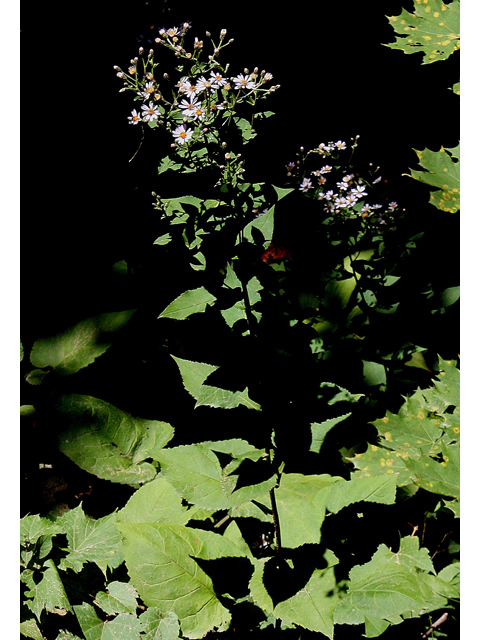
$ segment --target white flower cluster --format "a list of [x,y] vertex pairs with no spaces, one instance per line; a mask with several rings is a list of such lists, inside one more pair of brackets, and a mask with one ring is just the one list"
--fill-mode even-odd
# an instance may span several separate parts
[[[327,182],[326,175],[332,172],[332,166],[326,165],[311,172],[311,176],[316,178],[316,185],[312,182],[313,178],[304,177],[299,187],[300,192],[306,193],[313,190],[315,198],[324,202],[324,211],[333,213],[352,208],[368,196],[366,189],[361,180],[356,183],[354,174],[345,174],[340,181],[336,181],[336,190],[330,189],[325,191],[324,186]],[[338,150],[345,150],[347,147],[345,142],[339,140],[335,143],[331,142],[327,144],[322,143],[315,149],[316,153],[327,156]],[[365,204],[356,211],[366,217],[384,206],[380,204]],[[394,212],[398,206],[396,202],[391,202],[388,206],[388,212]],[[288,171],[292,171],[295,163],[289,163],[286,167]],[[374,180],[372,184],[376,184],[381,181],[381,177]]]

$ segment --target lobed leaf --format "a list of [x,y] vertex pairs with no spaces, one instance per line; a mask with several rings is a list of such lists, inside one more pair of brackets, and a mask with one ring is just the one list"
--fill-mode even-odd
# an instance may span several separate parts
[[148,607],[146,611],[138,617],[142,628],[142,640],[177,640],[180,636],[179,622],[176,614],[170,612],[166,615],[162,615],[159,609],[155,607]]
[[426,171],[421,171],[411,170],[411,177],[425,184],[439,188],[431,192],[430,201],[436,208],[450,213],[454,213],[458,211],[460,207],[460,177],[459,146],[450,149],[441,147],[440,151],[434,152],[428,149],[421,151],[415,150],[419,160],[420,166]]
[[42,573],[42,579],[37,583],[35,583],[32,576],[25,582],[30,589],[24,593],[26,597],[25,604],[35,615],[39,622],[42,611],[45,609],[50,612],[61,610],[72,612],[71,606],[63,584],[53,560],[49,559],[42,566],[46,568]]
[[395,504],[396,480],[395,476],[390,476],[360,477],[354,477],[349,481],[339,480],[333,485],[327,500],[326,506],[329,511],[333,513],[337,513],[345,507],[351,504],[364,501],[385,504]]
[[107,585],[108,593],[104,592],[98,592],[95,597],[95,602],[103,611],[109,615],[114,615],[120,613],[136,613],[137,605],[137,599],[138,595],[135,590],[131,585],[122,582],[114,581]]
[[134,614],[126,613],[122,613],[112,620],[107,621],[103,621],[97,616],[93,607],[86,602],[81,605],[75,605],[74,609],[76,616],[86,640],[139,640],[139,636],[141,627],[140,622]]
[[460,0],[454,0],[448,5],[441,0],[416,0],[415,10],[413,14],[403,9],[399,16],[388,17],[389,22],[398,35],[393,43],[385,45],[393,49],[399,49],[408,54],[419,52],[423,53],[423,65],[448,58],[452,53],[460,48]]

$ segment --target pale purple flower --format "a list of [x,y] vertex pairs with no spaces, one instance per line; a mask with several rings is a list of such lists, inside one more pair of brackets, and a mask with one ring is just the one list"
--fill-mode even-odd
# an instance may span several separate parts
[[226,84],[227,80],[218,72],[211,71],[209,79],[211,83],[213,88],[217,89]]
[[368,195],[365,191],[365,186],[360,185],[355,188],[351,190],[351,194],[358,198],[362,198],[367,196]]
[[346,148],[346,143],[340,140],[335,143],[334,142],[334,147],[339,150],[345,150]]
[[213,83],[211,79],[206,79],[203,75],[197,82],[195,88],[196,88],[196,92],[199,93],[203,91],[208,91],[212,92],[217,88],[213,86]]
[[312,188],[312,183],[310,179],[306,178],[304,178],[299,188],[300,191],[305,192]]
[[173,135],[177,144],[182,145],[189,141],[193,135],[193,130],[185,127],[184,125],[180,125],[173,131]]
[[330,165],[325,165],[320,169],[320,173],[323,174],[331,172],[332,168]]
[[246,89],[250,90],[256,87],[255,83],[252,78],[250,74],[246,75],[240,74],[232,79],[235,84],[235,89]]
[[142,105],[142,113],[143,121],[147,122],[156,120],[160,114],[158,107],[150,101],[148,106],[146,105]]
[[138,114],[136,110],[132,110],[132,115],[128,117],[129,122],[130,120],[129,124],[137,124],[141,121],[141,117],[139,113]]

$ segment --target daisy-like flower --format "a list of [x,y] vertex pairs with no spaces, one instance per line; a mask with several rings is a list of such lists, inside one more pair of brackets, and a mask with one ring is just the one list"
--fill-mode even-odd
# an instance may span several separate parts
[[317,196],[318,199],[321,200],[325,199],[326,198],[326,194],[323,192],[319,192]]
[[170,28],[166,31],[167,37],[168,35],[171,39],[172,38],[178,35],[179,32],[177,28],[175,27],[171,28]]
[[398,204],[395,202],[391,202],[388,207],[389,210],[392,211],[393,211],[398,208]]
[[138,114],[136,110],[132,110],[132,115],[128,117],[129,122],[130,120],[129,124],[137,124],[141,121],[141,117],[139,113]]
[[342,208],[346,208],[348,205],[347,200],[346,198],[342,196],[335,201],[335,207],[337,210]]
[[377,210],[382,208],[382,205],[378,204],[372,205],[371,209]]
[[299,188],[300,191],[305,192],[312,188],[312,183],[310,179],[306,178],[304,178]]
[[382,180],[382,176],[380,176],[376,178],[372,183],[372,184],[376,184],[380,182]]
[[368,195],[365,191],[365,186],[360,185],[355,188],[351,190],[351,194],[355,196],[357,198],[362,198],[367,196]]
[[356,204],[357,200],[357,199],[354,195],[350,194],[346,196],[345,199],[347,206],[352,206]]
[[321,174],[325,174],[331,172],[332,168],[330,165],[325,165],[319,170]]
[[371,206],[368,204],[365,204],[362,208],[360,213],[367,214],[371,213]]
[[203,47],[203,41],[199,41],[197,37],[195,37],[194,46],[195,49],[199,49]]
[[195,98],[191,98],[190,102],[184,99],[180,104],[179,107],[182,111],[182,115],[189,117],[194,117],[195,109],[201,105],[198,102]]
[[325,184],[326,182],[326,178],[324,176],[320,176],[318,179],[318,183],[321,185]]
[[333,198],[334,192],[333,194],[333,190],[328,190],[325,195],[325,199],[329,201]]
[[147,122],[152,121],[158,119],[159,113],[158,107],[150,101],[148,105],[142,105],[142,113],[143,121]]
[[138,92],[138,95],[142,96],[145,100],[151,98],[152,94],[154,94],[155,90],[153,82],[148,82],[144,85],[143,91]]
[[256,85],[252,78],[250,74],[246,75],[240,74],[232,79],[235,84],[235,90],[241,89],[245,89],[249,90],[254,89]]
[[213,86],[213,83],[211,79],[206,79],[203,75],[197,82],[195,88],[197,93],[199,93],[203,91],[208,91],[212,92],[217,88]]
[[205,112],[201,104],[197,103],[194,110],[192,114],[193,119],[195,120],[199,119],[200,120],[204,119],[205,115]]
[[190,99],[191,100],[197,95],[197,91],[196,87],[191,80],[187,78],[183,78],[179,83],[179,87],[181,92],[186,94]]
[[320,143],[317,148],[317,149],[321,154],[325,154],[330,152],[333,149],[332,144],[334,143],[327,143],[329,144],[321,143]]
[[336,149],[341,150],[345,150],[346,148],[346,143],[340,140],[333,144],[333,145]]
[[344,191],[348,189],[348,182],[346,182],[342,180],[342,181],[336,183],[336,185],[340,190]]
[[295,169],[295,162],[290,162],[284,167],[289,171],[291,171]]
[[264,76],[264,81],[269,81],[273,79],[273,75],[269,72],[267,72]]
[[226,84],[227,80],[223,78],[221,74],[217,72],[211,71],[209,79],[211,83],[213,88],[217,89]]
[[315,170],[310,173],[316,177],[320,177],[322,174],[323,173],[319,170]]
[[177,144],[182,145],[189,141],[193,135],[193,130],[185,127],[184,125],[180,125],[173,131],[173,135]]

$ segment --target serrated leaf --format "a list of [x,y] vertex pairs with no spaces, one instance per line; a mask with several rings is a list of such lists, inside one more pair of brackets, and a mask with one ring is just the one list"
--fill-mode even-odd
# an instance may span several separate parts
[[252,409],[261,410],[260,405],[251,400],[248,395],[248,388],[241,392],[234,392],[216,387],[207,386],[203,384],[210,374],[217,370],[217,366],[199,362],[185,360],[174,356],[172,356],[179,368],[183,383],[185,388],[197,401],[196,407],[204,405],[220,408],[235,408],[242,405]]
[[36,585],[33,581],[33,577],[27,584],[30,588],[25,594],[26,598],[25,603],[28,608],[34,613],[39,622],[42,611],[45,609],[50,612],[54,612],[57,609],[63,609],[72,613],[72,610],[66,592],[53,560],[49,559],[43,565],[46,569],[42,574],[41,580]]
[[24,637],[31,638],[34,640],[44,640],[43,635],[37,625],[36,621],[32,617],[32,619],[24,621],[20,623],[20,632]]
[[86,603],[74,606],[76,616],[86,640],[139,640],[141,626],[139,621],[134,614],[122,613],[112,620],[104,622],[97,616],[93,607]]
[[347,414],[326,420],[321,423],[311,423],[312,440],[310,450],[316,453],[319,453],[324,440],[327,434],[334,426],[348,418],[351,414],[351,412],[347,413]]
[[80,504],[77,508],[70,510],[57,519],[57,523],[63,528],[67,536],[67,556],[60,561],[59,568],[63,570],[70,568],[78,573],[86,562],[94,562],[105,574],[107,566],[114,568],[120,565],[123,560],[120,544],[120,536],[115,526],[117,519],[117,514],[113,513],[96,521],[86,517]]
[[399,16],[388,17],[389,22],[398,35],[394,43],[385,44],[390,48],[403,50],[406,54],[423,52],[423,65],[448,58],[453,52],[460,48],[460,0],[454,0],[448,5],[444,4],[442,0],[423,0],[423,4],[417,0],[413,14],[403,9]]
[[304,544],[318,544],[320,540],[320,528],[324,520],[327,501],[333,485],[339,478],[333,477],[326,474],[319,475],[287,474],[283,473],[281,477],[279,488],[275,492],[278,513],[281,531],[282,546],[286,548],[296,548]]
[[20,541],[23,546],[32,545],[42,536],[52,536],[58,534],[63,533],[63,529],[59,524],[36,514],[34,515],[27,515],[20,519]]
[[183,635],[189,638],[200,638],[215,627],[222,631],[228,627],[231,617],[230,613],[219,601],[214,591],[212,581],[192,558],[196,557],[206,559],[225,557],[241,557],[245,555],[235,545],[221,536],[208,531],[170,525],[144,523],[142,524],[122,524],[117,526],[121,533],[126,562],[131,580],[147,607],[157,607],[163,613],[174,612],[179,618]]
[[333,553],[327,549],[326,558],[329,566],[325,569],[315,569],[305,587],[292,597],[278,604],[274,610],[274,615],[288,624],[294,624],[315,632],[320,633],[333,640],[333,612],[341,600],[336,590],[336,580],[333,566],[339,562]]
[[339,480],[333,485],[327,500],[326,506],[329,511],[333,513],[337,513],[345,507],[351,504],[364,501],[385,504],[394,504],[396,491],[396,478],[392,476],[363,477],[359,478],[354,476],[350,481]]
[[108,593],[104,592],[98,592],[95,597],[95,602],[103,611],[109,615],[114,615],[120,613],[136,613],[137,605],[137,599],[138,595],[135,590],[131,585],[122,582],[114,581],[107,585]]
[[153,479],[156,474],[155,466],[143,460],[151,458],[169,442],[175,432],[169,423],[136,418],[106,402],[93,397],[71,394],[62,397],[58,406],[58,411],[65,425],[70,427],[59,436],[59,449],[83,469],[103,479],[135,486]]
[[203,509],[227,509],[250,501],[262,496],[277,483],[275,476],[255,485],[245,486],[235,491],[238,480],[238,475],[228,474],[228,470],[222,470],[217,457],[213,451],[202,444],[186,445],[163,450],[158,456],[163,475],[185,500]]
[[139,616],[142,632],[142,640],[178,640],[180,632],[178,618],[172,611],[166,615],[162,615],[159,609],[155,607],[148,607],[146,611]]
[[124,508],[119,511],[117,515],[119,523],[152,522],[158,522],[183,525],[187,523],[190,518],[186,508],[182,506],[182,499],[180,495],[165,478],[160,477],[148,483],[136,491],[128,501]]
[[367,616],[371,619],[391,620],[393,616],[418,617],[436,598],[435,591],[424,578],[429,574],[421,572],[434,570],[427,549],[419,549],[418,538],[407,537],[401,539],[399,551],[395,553],[382,544],[369,562],[363,565],[357,565],[349,572],[350,581],[347,595],[334,611],[334,622],[340,624],[362,624]]
[[122,328],[129,321],[135,310],[107,313],[87,319],[59,334],[48,338],[44,338],[36,341],[31,351],[30,360],[33,365],[38,368],[51,367],[58,373],[62,375],[71,375],[90,364],[110,347],[111,343],[106,341],[110,334]]
[[195,313],[204,312],[207,306],[211,306],[216,302],[216,297],[209,293],[203,286],[194,290],[190,290],[183,293],[167,306],[157,318],[170,318],[180,320],[184,319]]
[[264,585],[263,579],[265,564],[269,558],[262,558],[258,559],[254,558],[252,561],[254,567],[254,571],[248,585],[250,595],[254,602],[269,616],[273,616],[274,608],[274,604],[270,595]]
[[460,444],[455,444],[447,447],[442,440],[441,444],[442,448],[443,462],[438,462],[427,456],[423,456],[417,460],[407,459],[405,464],[410,473],[414,475],[414,479],[416,484],[430,492],[453,497],[459,500],[460,494]]
[[453,213],[457,212],[460,207],[460,176],[459,145],[454,148],[447,148],[441,147],[440,151],[434,152],[426,148],[422,151],[415,150],[420,166],[426,171],[421,171],[411,170],[411,177],[421,182],[439,189],[431,192],[430,201],[435,207],[441,210]]

